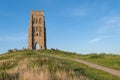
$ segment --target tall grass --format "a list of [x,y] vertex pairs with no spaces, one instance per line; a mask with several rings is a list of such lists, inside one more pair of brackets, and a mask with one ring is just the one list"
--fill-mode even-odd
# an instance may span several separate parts
[[[60,59],[56,59],[52,57],[45,56],[38,54],[37,54],[33,51],[17,51],[19,52],[9,53],[11,54],[6,54],[1,56],[2,60],[0,63],[0,80],[89,80],[89,78],[84,74],[83,73],[81,68],[77,69],[76,70],[73,66],[72,68],[71,65],[65,61]],[[8,61],[7,59],[8,57]]]
[[[120,78],[117,77],[99,70],[97,70],[76,62],[68,60],[58,59],[53,57],[47,56],[48,55],[56,55],[60,56],[69,57],[80,59],[82,59],[90,61],[103,60],[107,58],[105,57],[109,57],[113,55],[106,56],[106,54],[92,54],[84,55],[73,53],[61,51],[57,51],[47,50],[38,51],[38,52],[26,50],[27,51],[20,51],[9,53],[5,53],[7,54],[0,55],[0,80],[120,80]],[[47,54],[47,55],[40,55],[42,54]],[[119,56],[115,56],[113,57],[117,57]]]

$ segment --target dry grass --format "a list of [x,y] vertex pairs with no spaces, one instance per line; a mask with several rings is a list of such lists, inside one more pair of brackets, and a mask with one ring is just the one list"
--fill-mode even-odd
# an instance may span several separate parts
[[[71,56],[77,56],[74,58],[81,56],[74,53],[70,53],[61,51],[55,51],[47,50],[39,51],[36,53],[35,51],[31,51],[27,50],[29,51],[19,51],[11,53],[7,53],[2,55],[0,55],[0,80],[120,80],[120,78],[117,77],[109,74],[102,71],[97,70],[76,62],[68,60],[58,59],[57,59],[53,57],[48,56],[46,56],[51,54],[54,55],[60,55],[68,57]],[[47,54],[45,55],[41,55],[41,53]],[[83,55],[82,57],[84,57]]]
[[[3,69],[4,75],[3,74],[1,78],[0,76],[0,80],[89,80],[85,75],[77,74],[72,67],[69,67],[71,66],[58,59],[50,58],[52,57],[38,55],[34,54],[30,56],[28,55],[30,57],[24,57],[24,54],[23,56],[19,54],[19,56],[14,56],[8,60],[1,60],[0,63],[4,62],[5,63],[9,63],[7,62],[11,63],[7,65],[10,65],[16,63],[14,62],[18,63],[16,65],[9,68],[6,68],[4,71]],[[0,66],[2,66],[1,64]]]

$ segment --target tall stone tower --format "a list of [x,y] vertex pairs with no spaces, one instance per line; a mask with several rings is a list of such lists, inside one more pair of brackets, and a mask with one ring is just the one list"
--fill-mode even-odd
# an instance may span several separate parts
[[38,44],[38,48],[39,50],[42,49],[46,49],[46,33],[45,22],[44,15],[44,11],[43,10],[41,11],[33,11],[31,12],[30,21],[29,29],[28,34],[28,49],[31,50],[36,50]]

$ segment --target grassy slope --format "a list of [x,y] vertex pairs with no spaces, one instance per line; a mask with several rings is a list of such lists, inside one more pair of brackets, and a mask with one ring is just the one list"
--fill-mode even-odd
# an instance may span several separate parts
[[43,55],[40,54],[42,53],[51,55],[50,54],[65,56],[69,57],[74,56],[75,58],[75,56],[79,58],[79,56],[75,54],[65,52],[61,51],[56,51],[44,50],[36,53],[35,51],[20,51],[11,53],[7,53],[2,55],[0,55],[0,80],[120,80],[120,78],[111,75],[102,71],[94,69],[79,63],[68,60],[64,60],[58,59],[51,57]]
[[[88,54],[84,55],[73,53],[68,54],[70,53],[68,52],[59,51],[59,54],[57,50],[55,53],[55,51],[50,54],[52,54],[66,57],[70,57],[74,58],[81,59],[91,62],[104,66],[118,70],[120,70],[120,66],[119,68],[120,64],[120,55],[108,54],[94,54],[96,53],[92,54]],[[48,51],[44,52],[46,53],[50,53],[49,49]]]

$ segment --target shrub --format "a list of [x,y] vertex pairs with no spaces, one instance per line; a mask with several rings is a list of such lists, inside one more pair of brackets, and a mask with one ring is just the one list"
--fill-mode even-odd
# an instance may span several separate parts
[[103,58],[104,56],[104,54],[100,54],[92,53],[94,54],[90,54],[90,58],[94,58],[92,59],[97,58]]

